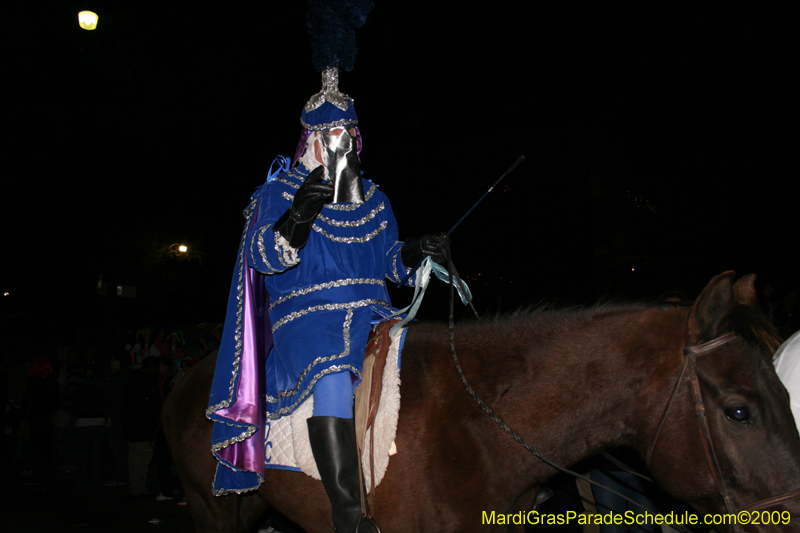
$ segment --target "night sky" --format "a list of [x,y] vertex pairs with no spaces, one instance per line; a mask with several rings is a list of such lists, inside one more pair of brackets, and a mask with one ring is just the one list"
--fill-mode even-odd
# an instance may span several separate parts
[[[593,4],[514,2],[483,3],[479,9],[452,2],[380,2],[358,35],[359,52],[354,72],[341,74],[340,88],[355,99],[364,141],[362,168],[390,197],[403,238],[450,228],[520,154],[527,158],[452,234],[455,265],[473,287],[479,312],[492,312],[540,302],[587,303],[603,297],[648,298],[678,287],[694,298],[712,276],[726,270],[755,273],[784,293],[796,283],[797,127],[795,38],[794,17],[771,6],[748,4],[638,4],[624,8]],[[148,12],[142,3],[91,0],[25,7],[24,25],[6,25],[5,129],[2,193],[3,266],[0,275],[4,314],[46,307],[55,320],[77,319],[86,309],[132,321],[180,324],[221,320],[243,220],[241,212],[277,154],[292,156],[298,138],[301,107],[321,85],[312,63],[303,2],[165,2]],[[446,319],[446,291],[434,288],[423,306],[427,317]],[[97,31],[79,29],[77,12],[89,8],[101,16]],[[191,246],[188,259],[167,254],[167,246],[180,242]],[[116,284],[137,286],[135,300],[113,296]],[[100,275],[112,287],[105,298],[96,295]],[[411,291],[395,299],[403,305]]]

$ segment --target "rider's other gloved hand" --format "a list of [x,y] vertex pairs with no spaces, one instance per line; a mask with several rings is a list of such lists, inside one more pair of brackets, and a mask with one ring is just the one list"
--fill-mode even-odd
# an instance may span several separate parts
[[401,251],[401,258],[403,265],[408,268],[412,268],[419,264],[426,256],[430,256],[432,260],[439,264],[444,265],[446,264],[445,250],[449,244],[450,240],[449,236],[443,233],[429,234],[419,238],[412,238],[405,241]]

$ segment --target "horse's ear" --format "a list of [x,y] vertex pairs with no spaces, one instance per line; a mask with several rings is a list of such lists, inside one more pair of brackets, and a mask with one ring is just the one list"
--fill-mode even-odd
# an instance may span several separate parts
[[704,289],[692,308],[689,325],[690,340],[694,343],[710,340],[717,336],[719,326],[735,304],[733,280],[735,276],[734,271],[728,271],[714,277]]
[[744,276],[737,280],[733,287],[735,298],[738,303],[751,307],[755,305],[757,298],[755,286],[756,276],[755,274],[750,274]]

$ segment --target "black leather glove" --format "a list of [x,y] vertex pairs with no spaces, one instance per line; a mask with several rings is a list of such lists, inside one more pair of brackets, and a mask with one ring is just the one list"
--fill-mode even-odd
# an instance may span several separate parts
[[294,249],[301,249],[306,243],[312,226],[323,205],[333,199],[334,187],[332,183],[323,183],[324,167],[319,166],[312,171],[298,190],[290,207],[275,224],[274,231],[279,232],[289,243]]
[[429,234],[419,238],[412,238],[405,241],[400,253],[403,265],[409,268],[413,268],[421,262],[425,256],[430,256],[432,260],[439,264],[444,265],[446,264],[445,250],[450,241],[449,236],[443,233],[437,234]]

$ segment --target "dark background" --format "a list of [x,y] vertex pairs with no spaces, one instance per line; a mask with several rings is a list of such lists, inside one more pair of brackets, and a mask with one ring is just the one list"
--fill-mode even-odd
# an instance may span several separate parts
[[[364,142],[363,169],[390,197],[403,238],[450,228],[521,153],[527,157],[452,235],[455,263],[473,288],[479,312],[491,312],[539,302],[588,303],[600,298],[651,298],[676,287],[694,298],[712,276],[726,270],[756,274],[782,297],[797,285],[792,251],[797,249],[797,106],[790,82],[797,46],[792,16],[773,6],[748,4],[610,6],[574,3],[495,2],[472,8],[461,2],[379,2],[358,38],[359,52],[354,72],[341,74],[341,88],[356,100]],[[302,2],[164,2],[152,7],[137,2],[88,1],[25,4],[24,23],[6,25],[4,122],[1,292],[4,322],[20,316],[71,324],[99,316],[139,327],[148,322],[180,324],[222,321],[245,205],[276,155],[291,155],[298,140],[300,108],[321,85],[312,64]],[[445,287],[435,282],[421,315],[444,320],[447,308]],[[97,31],[81,31],[76,20],[80,9],[93,9],[100,17]],[[172,243],[187,243],[191,253],[181,258],[166,251]],[[135,299],[115,296],[119,283],[136,287]],[[101,274],[108,295],[96,293]],[[394,298],[402,306],[411,293]]]

